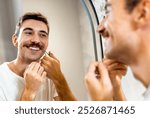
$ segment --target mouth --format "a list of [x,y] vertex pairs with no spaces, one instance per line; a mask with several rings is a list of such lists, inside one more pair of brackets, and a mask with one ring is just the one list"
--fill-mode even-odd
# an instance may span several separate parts
[[41,49],[38,47],[31,47],[33,46],[29,47],[28,48],[35,51],[39,51]]
[[39,51],[43,49],[43,46],[42,46],[38,44],[28,44],[24,45],[25,47],[31,50],[35,51]]

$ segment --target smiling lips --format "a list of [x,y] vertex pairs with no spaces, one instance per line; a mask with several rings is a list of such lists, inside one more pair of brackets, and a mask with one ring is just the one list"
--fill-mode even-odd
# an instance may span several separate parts
[[25,44],[24,46],[31,50],[36,51],[42,50],[43,48],[43,46],[41,44],[37,43],[34,43],[30,44]]
[[31,47],[33,46],[29,47],[28,48],[35,51],[39,51],[41,49],[38,47]]

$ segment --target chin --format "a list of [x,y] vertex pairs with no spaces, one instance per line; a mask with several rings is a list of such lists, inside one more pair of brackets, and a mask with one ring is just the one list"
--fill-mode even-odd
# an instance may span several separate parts
[[31,61],[31,62],[34,61],[39,61],[40,60],[42,56],[36,56],[38,57],[32,56],[34,57],[31,56],[27,59]]
[[106,49],[108,50],[105,50],[105,56],[110,59],[113,59],[113,54],[110,50]]
[[29,62],[37,62],[41,59],[39,58],[34,59],[36,58],[32,59],[34,58],[30,59],[32,58],[28,59]]
[[111,51],[107,50],[106,49],[105,54],[106,58],[118,61],[119,62],[125,63],[123,61],[120,57],[122,55],[118,55],[119,53],[115,51],[109,50]]

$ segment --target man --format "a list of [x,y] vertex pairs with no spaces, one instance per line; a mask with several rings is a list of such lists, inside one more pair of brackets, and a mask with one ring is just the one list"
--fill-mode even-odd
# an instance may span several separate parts
[[[103,30],[100,30],[100,31],[106,40],[106,49],[105,53],[107,58],[113,59],[126,64],[130,66],[135,77],[136,78],[143,83],[147,90],[144,95],[145,100],[150,100],[150,68],[149,70],[150,64],[150,51],[149,53],[150,47],[150,0],[107,0],[106,7],[109,11],[110,10],[106,21],[105,21]],[[111,94],[112,88],[112,84],[109,79],[108,72],[106,68],[102,62],[97,62],[96,65],[99,69],[101,76],[100,80],[96,82],[96,78],[90,78],[88,75],[86,78],[86,85],[89,91],[89,93],[93,100],[108,100],[112,98],[113,94]],[[93,63],[88,70],[92,70],[87,73],[91,73],[95,74],[93,70],[95,69],[95,65]],[[95,87],[94,89],[93,85],[97,83],[99,86]]]
[[39,13],[25,13],[20,19],[16,27],[16,29],[15,33],[12,37],[12,42],[14,46],[18,49],[18,51],[16,59],[10,62],[6,62],[1,65],[0,68],[0,100],[29,100],[27,101],[34,100],[76,100],[70,89],[60,68],[60,64],[56,57],[51,53],[44,55],[48,46],[49,26],[47,19],[41,14]]

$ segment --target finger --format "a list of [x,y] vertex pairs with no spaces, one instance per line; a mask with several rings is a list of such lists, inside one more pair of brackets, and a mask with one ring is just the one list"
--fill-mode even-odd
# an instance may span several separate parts
[[33,68],[32,71],[37,72],[38,72],[38,71],[40,68],[40,63],[36,63]]
[[95,74],[96,68],[98,64],[97,62],[91,62],[88,68],[87,74],[85,75],[85,79],[93,78],[97,79],[96,76],[97,76],[96,72]]
[[47,73],[45,71],[41,74],[43,75],[41,76],[43,79],[46,78]]
[[[55,61],[55,59],[48,55],[45,55],[42,60],[45,59],[43,60],[51,61]],[[56,61],[58,62],[57,59]]]
[[44,70],[43,66],[42,68],[41,66],[38,71],[38,74],[41,75],[42,75],[42,74]]
[[90,72],[95,73],[96,69],[96,68],[98,65],[98,63],[96,62],[91,62],[90,66],[89,64],[88,72]]
[[42,60],[41,65],[47,73],[49,70],[49,69],[53,68],[52,67],[51,63],[46,60]]
[[102,79],[98,79],[103,82],[101,83],[105,85],[111,86],[111,82],[109,76],[108,71],[104,64],[101,62],[99,62],[98,67],[101,78]]
[[118,72],[116,73],[121,73],[117,75],[124,76],[125,76],[127,72],[127,70],[117,70]]
[[94,88],[100,86],[98,79],[94,78],[93,78],[89,76],[90,77],[86,77],[84,81],[85,82],[86,88],[92,88],[90,87]]
[[[84,79],[86,87],[89,88],[89,87],[100,86],[99,84],[99,80],[96,78],[95,73],[94,73],[91,71],[90,71],[85,75],[85,79]],[[93,69],[92,68],[92,70],[93,70]]]
[[112,63],[112,64],[107,66],[107,68],[109,71],[114,70],[127,70],[127,66],[123,64],[119,63]]
[[107,66],[108,66],[114,63],[117,63],[117,61],[110,59],[106,59],[106,58],[102,60],[103,63]]
[[51,64],[51,60],[48,60],[43,58],[41,61],[41,65],[50,66]]
[[25,72],[27,72],[30,71],[28,72],[32,71],[36,63],[37,62],[33,62],[26,68]]
[[61,62],[54,56],[54,54],[49,51],[49,56],[55,60],[59,63]]
[[101,76],[104,77],[108,74],[108,71],[105,65],[101,62],[99,62],[98,65],[98,70]]
[[116,76],[114,80],[113,78],[111,81],[114,88],[117,88],[121,86],[121,77],[120,76]]

